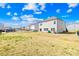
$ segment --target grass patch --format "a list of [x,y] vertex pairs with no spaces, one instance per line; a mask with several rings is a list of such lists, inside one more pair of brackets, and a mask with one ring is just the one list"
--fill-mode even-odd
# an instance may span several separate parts
[[62,55],[66,56],[64,55],[69,56],[73,56],[71,55],[76,56],[74,55],[79,56],[79,51],[78,53],[79,49],[79,39],[78,41],[79,38],[74,34],[54,34],[50,33],[52,34],[47,33],[37,32],[29,32],[31,33],[25,32],[14,32],[12,33],[4,33],[1,35],[0,36],[0,55],[5,56],[6,55],[10,56],[8,55],[17,56],[37,56],[35,55],[41,56],[39,55],[46,56],[62,56],[60,55],[64,56]]

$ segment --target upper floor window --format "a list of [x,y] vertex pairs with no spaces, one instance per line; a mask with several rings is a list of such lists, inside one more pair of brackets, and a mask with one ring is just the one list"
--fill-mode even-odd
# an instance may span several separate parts
[[56,24],[56,21],[54,21],[54,24]]
[[42,23],[40,23],[40,26],[42,26]]

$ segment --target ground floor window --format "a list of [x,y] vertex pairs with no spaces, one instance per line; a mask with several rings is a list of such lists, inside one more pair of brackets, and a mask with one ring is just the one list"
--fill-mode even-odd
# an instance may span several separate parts
[[55,28],[51,28],[51,31],[55,32]]
[[48,31],[48,28],[44,28],[44,31]]

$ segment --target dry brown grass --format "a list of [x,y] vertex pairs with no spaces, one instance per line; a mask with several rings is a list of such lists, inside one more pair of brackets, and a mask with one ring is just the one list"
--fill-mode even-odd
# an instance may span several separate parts
[[0,36],[0,55],[3,56],[67,56],[68,54],[68,56],[72,55],[75,56],[79,56],[79,37],[78,37],[74,34],[56,34],[48,33],[34,32],[16,32],[12,33],[4,33],[1,35]]

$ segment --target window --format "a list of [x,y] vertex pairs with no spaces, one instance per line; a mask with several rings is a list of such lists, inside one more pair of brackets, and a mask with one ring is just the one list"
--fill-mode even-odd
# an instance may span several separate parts
[[54,24],[56,24],[56,21],[54,21]]
[[48,31],[48,28],[44,28],[44,31]]
[[41,27],[40,30],[41,31],[42,31]]
[[55,28],[51,28],[51,31],[55,32]]
[[42,23],[40,23],[40,26],[42,26]]

